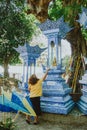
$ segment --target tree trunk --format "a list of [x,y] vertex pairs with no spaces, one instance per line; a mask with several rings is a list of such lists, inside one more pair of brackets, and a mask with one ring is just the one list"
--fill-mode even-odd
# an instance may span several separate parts
[[6,61],[3,66],[4,68],[4,77],[9,77],[8,67],[8,63]]
[[39,21],[44,22],[48,17],[48,9],[49,3],[53,0],[27,0],[27,2],[30,7],[30,8],[27,12],[29,15],[31,13],[35,15]]
[[84,47],[86,43],[82,35],[81,30],[79,24],[76,24],[74,29],[67,35],[67,39],[70,43],[71,44],[72,56],[73,62],[72,60],[71,70],[71,74],[69,78],[69,84],[72,88],[74,94],[75,92],[77,93],[81,91],[80,85],[79,83],[79,79],[80,81],[82,74],[83,76],[84,71],[83,60],[83,56],[87,54],[85,54],[86,52],[86,47]]

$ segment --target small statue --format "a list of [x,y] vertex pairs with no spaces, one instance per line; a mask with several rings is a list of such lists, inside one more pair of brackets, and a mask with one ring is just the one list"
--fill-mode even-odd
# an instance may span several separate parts
[[57,66],[57,64],[56,57],[54,57],[53,61],[52,66]]

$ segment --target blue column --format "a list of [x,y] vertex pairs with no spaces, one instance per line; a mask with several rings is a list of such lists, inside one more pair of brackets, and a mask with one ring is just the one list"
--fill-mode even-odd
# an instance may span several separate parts
[[51,65],[53,62],[53,47],[51,47]]
[[28,64],[27,62],[27,67],[26,78],[26,84],[28,81]]
[[50,49],[50,42],[48,37],[48,68],[50,65],[50,51],[49,53]]
[[23,64],[23,71],[22,80],[22,84],[24,84],[24,80],[25,74],[25,61]]
[[56,36],[55,40],[56,44],[56,54],[57,66],[59,61],[58,52],[58,38]]
[[62,67],[62,51],[61,40],[60,42],[60,63]]
[[36,71],[35,72],[36,67],[35,69],[36,65],[36,60],[34,58],[34,75]]
[[30,63],[30,77],[32,73],[32,68]]
[[59,64],[61,64],[62,54],[61,45],[61,41],[59,37],[58,41],[58,45],[59,55]]

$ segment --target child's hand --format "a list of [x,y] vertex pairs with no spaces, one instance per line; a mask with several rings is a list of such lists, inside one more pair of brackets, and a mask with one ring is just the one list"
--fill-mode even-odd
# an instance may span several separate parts
[[51,70],[49,69],[51,68],[47,68],[47,71]]

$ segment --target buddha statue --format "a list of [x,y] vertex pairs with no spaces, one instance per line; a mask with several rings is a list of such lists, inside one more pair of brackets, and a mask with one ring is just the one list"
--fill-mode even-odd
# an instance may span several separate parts
[[53,61],[52,66],[57,66],[57,64],[56,57],[54,57]]

